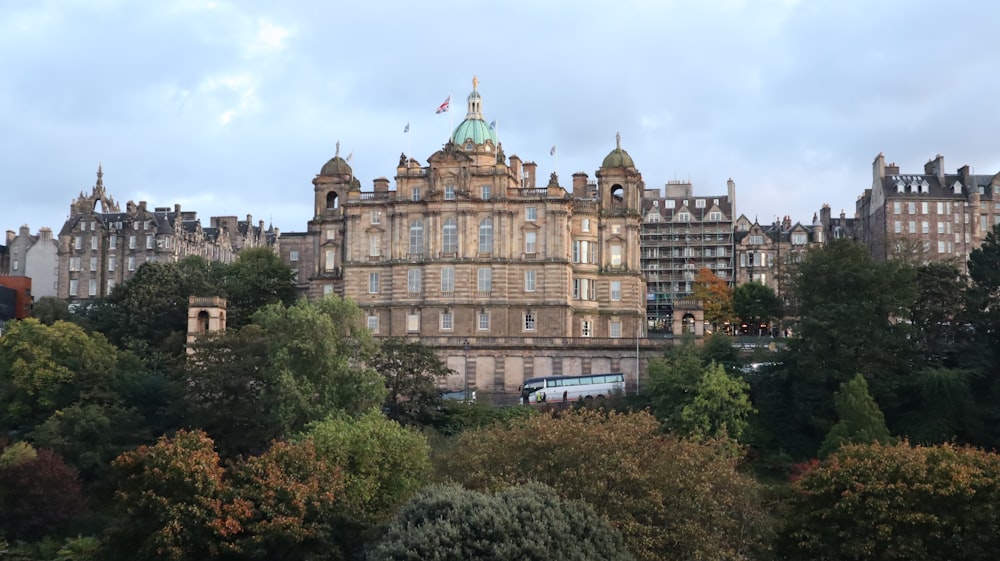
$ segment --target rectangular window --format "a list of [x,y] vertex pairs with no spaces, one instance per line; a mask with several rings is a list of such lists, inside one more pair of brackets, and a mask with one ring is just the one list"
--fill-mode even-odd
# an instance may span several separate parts
[[487,185],[483,185],[481,188],[481,193],[482,197],[480,197],[484,200],[489,200],[491,197],[491,186]]
[[78,235],[74,237],[74,247],[77,251],[82,249],[82,236]]
[[921,203],[921,214],[925,214],[923,215],[929,214],[928,203],[929,202],[924,201],[922,202]]
[[524,292],[534,292],[536,289],[536,270],[526,270],[524,273]]
[[612,338],[621,338],[621,329],[622,325],[620,321],[611,321],[609,327],[609,336]]
[[369,256],[374,257],[380,256],[380,238],[379,234],[369,234]]
[[947,251],[946,246],[946,242],[944,241],[938,241],[938,253],[946,253]]
[[764,235],[749,235],[749,244],[758,246],[764,244]]
[[478,313],[478,318],[477,327],[479,331],[488,331],[490,328],[490,316],[489,312],[483,311]]
[[456,194],[454,185],[446,185],[444,191],[444,200],[455,200]]
[[531,206],[526,207],[525,217],[526,221],[533,222],[537,220],[537,207]]
[[90,239],[91,239],[91,250],[97,250],[99,245],[99,237],[96,235],[92,235]]
[[621,301],[622,298],[621,281],[610,281],[610,301]]
[[449,331],[453,330],[454,326],[453,321],[453,316],[452,312],[448,311],[442,311],[440,317],[440,329],[443,330]]
[[526,312],[524,315],[524,331],[536,331],[536,318],[533,312]]
[[908,230],[910,234],[915,234],[916,232],[916,222],[912,220],[908,222]]
[[115,280],[113,279],[107,279],[106,284],[106,294],[109,295],[111,294],[115,285]]
[[134,234],[129,236],[129,249],[135,249],[136,247],[136,234],[135,236]]
[[937,225],[937,233],[940,234],[945,234],[945,224],[947,223],[942,222],[938,222]]
[[805,245],[807,242],[807,234],[802,232],[792,233],[792,241],[791,239],[793,245]]
[[718,222],[722,221],[722,213],[720,212],[714,211],[709,213],[709,221],[714,222]]
[[593,332],[592,331],[592,322],[588,320],[584,320],[581,325],[581,333],[582,337],[592,337]]
[[690,220],[690,214],[687,212],[679,212],[677,215],[677,221],[682,222],[689,222]]
[[289,254],[289,259],[291,262],[295,262],[299,261],[299,251],[295,250],[291,250]]
[[913,201],[909,201],[907,205],[908,210],[908,214],[912,215],[916,214],[916,203]]
[[894,201],[893,204],[893,211],[895,215],[901,214],[901,206],[902,206],[900,201]]
[[97,279],[90,279],[88,285],[88,296],[96,296],[97,292]]
[[536,254],[536,242],[537,232],[525,232],[525,254]]
[[379,293],[380,287],[380,279],[379,277],[380,273],[376,272],[369,272],[368,292],[371,294],[375,294]]
[[373,333],[377,333],[379,328],[379,320],[378,316],[370,313],[367,317],[367,329]]
[[117,249],[117,236],[113,235],[109,237],[109,249],[113,250]]
[[901,221],[898,220],[894,221],[894,233],[898,234],[903,232],[902,231],[902,225]]
[[334,241],[336,238],[336,229],[334,228],[327,228],[325,236],[326,236],[326,240],[330,241]]
[[70,279],[69,284],[69,291],[70,297],[74,297],[78,296],[78,279]]
[[334,294],[334,285],[330,284],[324,284],[323,287],[323,295],[326,296],[333,294]]
[[[938,201],[937,204],[937,214],[941,215],[942,214],[946,214],[945,203],[942,201]],[[947,213],[950,214],[950,212]]]
[[370,213],[370,223],[374,225],[380,224],[381,214],[381,210],[372,210]]
[[929,222],[927,221],[922,221],[921,224],[921,233],[924,234],[928,234],[929,232]]
[[622,246],[618,244],[612,244],[610,247],[610,251],[611,255],[610,258],[612,267],[620,267],[622,264]]
[[92,272],[97,272],[98,258],[95,256],[92,257],[90,257],[90,265],[89,270]]
[[452,293],[455,289],[455,269],[452,267],[445,267],[441,269],[441,293]]
[[590,219],[588,218],[584,218],[582,219],[581,220],[581,231],[584,232],[590,232]]
[[154,247],[154,236],[152,235],[146,235],[146,248],[149,249],[153,249]]
[[407,291],[412,294],[419,294],[422,290],[422,271],[419,269],[411,269],[408,270],[407,281]]
[[408,332],[418,332],[420,325],[420,318],[419,313],[409,313],[407,316],[407,320],[406,324]]
[[135,271],[136,266],[135,263],[135,257],[133,256],[129,256],[128,259],[128,271]]
[[420,187],[412,187],[411,192],[411,200],[413,201],[417,201],[421,200],[421,191]]
[[488,292],[492,290],[492,268],[479,268],[477,276],[477,290],[481,292]]

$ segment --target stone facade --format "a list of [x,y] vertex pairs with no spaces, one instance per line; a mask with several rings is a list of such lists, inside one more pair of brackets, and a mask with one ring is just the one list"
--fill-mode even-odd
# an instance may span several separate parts
[[859,197],[856,204],[857,235],[876,259],[902,258],[922,262],[933,260],[951,260],[964,271],[971,251],[979,246],[988,232],[1000,221],[1000,199],[996,196],[1000,188],[1000,175],[974,175],[966,164],[953,174],[945,174],[944,159],[940,154],[925,164],[923,173],[901,173],[897,164],[886,165],[884,156],[880,153],[873,161],[873,185]]
[[141,264],[147,262],[175,262],[193,254],[211,261],[231,263],[240,249],[262,246],[274,246],[279,233],[272,229],[265,229],[262,221],[255,227],[248,214],[246,223],[232,217],[213,217],[209,228],[203,228],[195,212],[181,210],[180,205],[148,209],[145,201],[127,203],[125,211],[105,192],[102,169],[98,167],[96,184],[89,195],[82,193],[71,204],[69,217],[58,235],[58,263],[57,296],[74,304],[109,295],[114,287],[131,278]]
[[623,371],[635,378],[640,338],[645,349],[645,282],[640,271],[640,211],[644,181],[619,141],[590,182],[585,173],[575,174],[568,190],[553,173],[545,186],[536,184],[536,164],[506,155],[495,133],[483,118],[481,97],[474,83],[466,117],[442,148],[429,157],[425,166],[403,153],[395,170],[395,189],[387,178],[376,178],[372,190],[363,192],[348,163],[337,153],[313,180],[314,216],[304,234],[283,234],[281,255],[298,273],[301,289],[310,299],[333,293],[357,301],[374,336],[415,338],[435,348],[447,365],[458,373],[448,386],[460,388],[467,383],[481,393],[512,394],[524,378],[534,375]]
[[680,181],[668,182],[663,193],[658,189],[646,189],[643,194],[642,206],[643,220],[641,235],[641,262],[648,288],[646,308],[649,333],[678,334],[682,331],[673,328],[684,315],[690,315],[687,305],[684,313],[674,318],[676,303],[690,297],[698,270],[707,268],[732,285],[734,281],[733,256],[733,225],[735,209],[735,182],[728,180],[726,194],[694,197],[692,183]]

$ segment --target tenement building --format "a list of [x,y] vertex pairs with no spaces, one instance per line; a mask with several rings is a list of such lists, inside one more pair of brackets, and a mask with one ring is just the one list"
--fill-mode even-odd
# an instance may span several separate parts
[[1000,220],[1000,199],[996,196],[1000,183],[1000,175],[974,175],[967,164],[952,174],[945,173],[944,159],[940,154],[926,163],[922,173],[902,173],[896,164],[887,164],[881,152],[873,161],[873,184],[857,199],[857,235],[876,259],[904,258],[922,262],[933,260],[952,260],[964,271],[970,252],[981,244],[984,238]]
[[574,173],[571,186],[563,186],[554,172],[545,184],[536,183],[537,165],[513,155],[507,157],[495,131],[485,120],[478,84],[474,79],[466,115],[441,148],[428,157],[425,165],[406,154],[400,156],[393,180],[376,178],[371,191],[363,191],[348,162],[337,153],[313,180],[315,214],[304,233],[282,234],[281,256],[298,272],[300,287],[311,299],[334,293],[358,302],[371,332],[377,337],[407,337],[430,345],[456,374],[448,386],[476,388],[480,393],[513,394],[525,378],[541,375],[625,372],[632,385],[639,366],[638,345],[644,334],[646,286],[640,270],[640,242],[642,178],[619,139],[591,181],[585,173]]
[[675,333],[674,320],[679,318],[683,329],[694,330],[694,315],[686,312],[676,319],[678,303],[690,299],[697,272],[705,267],[732,286],[735,278],[733,255],[733,225],[735,209],[735,183],[730,179],[727,183],[727,192],[723,195],[694,196],[692,183],[681,181],[669,181],[663,193],[658,189],[644,189],[642,201],[641,264],[647,284],[647,297],[646,308],[648,328],[651,335]]
[[51,229],[46,227],[40,228],[34,236],[27,225],[22,225],[18,233],[8,230],[5,235],[10,259],[6,262],[6,268],[0,267],[0,273],[14,277],[27,277],[32,279],[32,293],[34,298],[57,296],[58,261],[58,246]]
[[274,246],[279,232],[264,228],[263,221],[254,226],[249,215],[245,223],[233,217],[212,217],[209,227],[203,227],[195,212],[181,210],[181,206],[148,208],[145,201],[137,203],[129,201],[123,212],[115,200],[107,195],[103,182],[103,170],[98,166],[97,181],[90,194],[81,193],[70,205],[70,213],[58,236],[57,291],[59,297],[74,304],[109,295],[114,286],[128,280],[143,262],[175,262],[193,254],[211,261],[230,263],[240,249],[259,246]]

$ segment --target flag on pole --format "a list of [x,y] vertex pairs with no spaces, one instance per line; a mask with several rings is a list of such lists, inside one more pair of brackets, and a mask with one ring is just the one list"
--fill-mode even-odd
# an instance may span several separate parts
[[345,161],[348,162],[349,162],[352,160],[353,156],[353,150],[347,157]]
[[557,146],[553,145],[550,150],[550,155],[553,156],[556,154],[556,147]]
[[489,123],[489,125],[490,129],[495,130],[496,128],[497,122],[498,121],[494,120]]
[[441,104],[440,104],[436,110],[437,114],[443,113],[449,111],[451,98],[450,94],[445,101]]
[[406,133],[408,133],[410,128],[410,123],[407,123],[404,128],[403,132]]

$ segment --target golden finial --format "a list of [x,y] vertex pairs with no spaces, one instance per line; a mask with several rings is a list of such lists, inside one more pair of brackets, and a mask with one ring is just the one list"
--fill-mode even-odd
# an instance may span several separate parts
[[473,84],[473,89],[476,90],[478,89],[478,84],[479,82],[477,76],[474,75],[472,82]]

